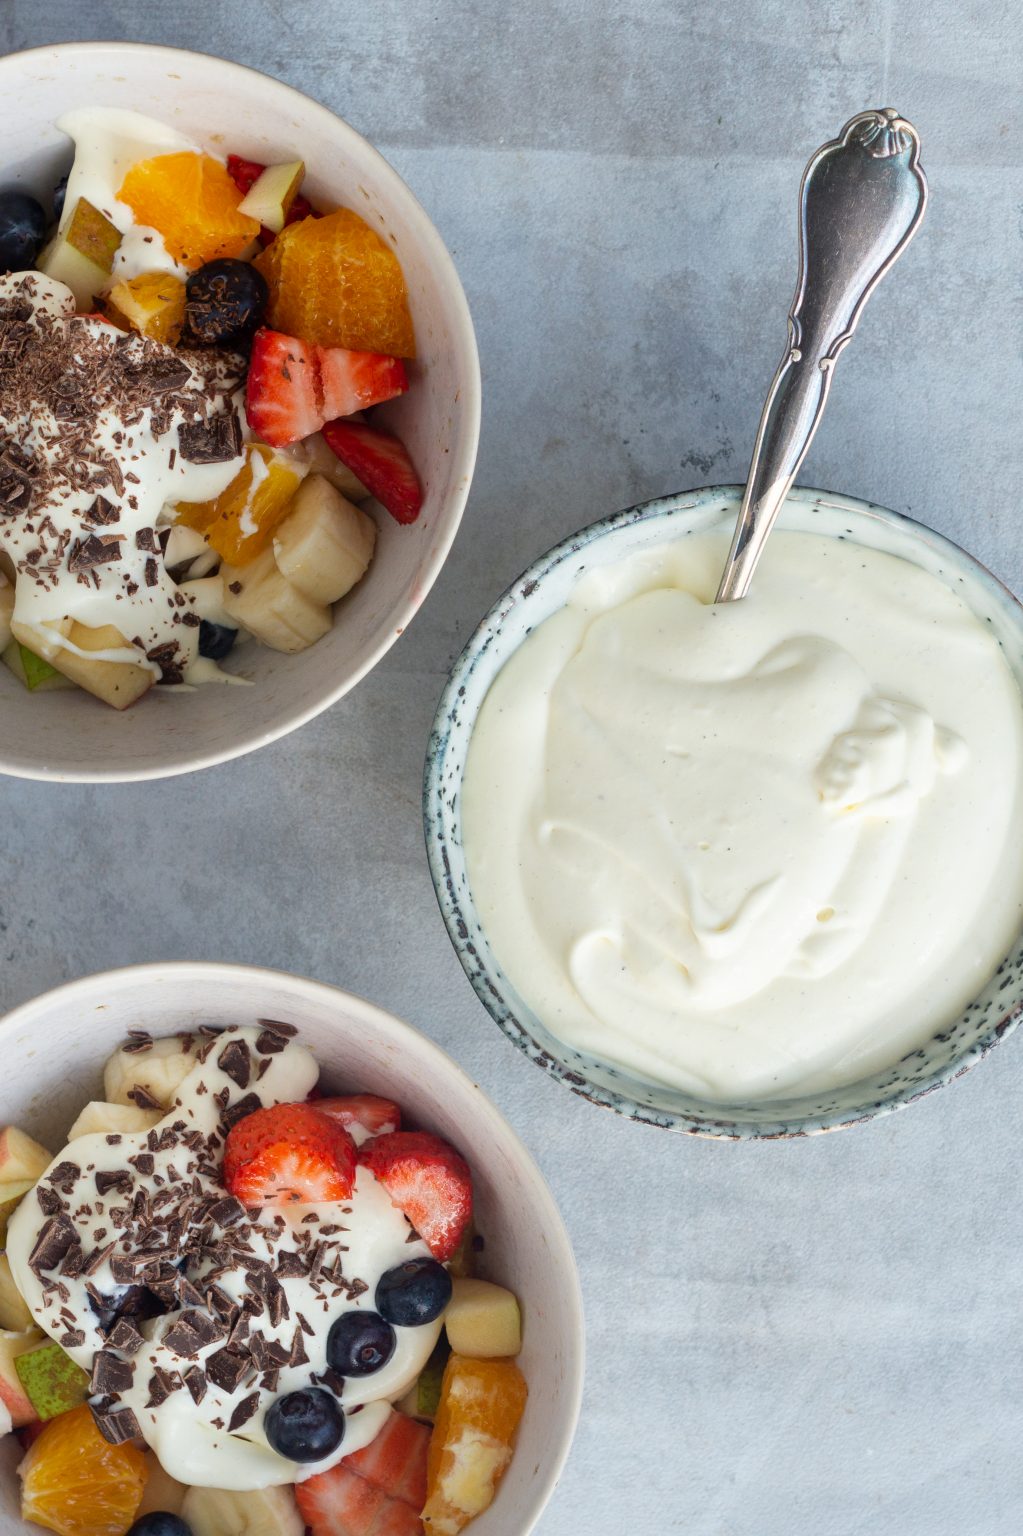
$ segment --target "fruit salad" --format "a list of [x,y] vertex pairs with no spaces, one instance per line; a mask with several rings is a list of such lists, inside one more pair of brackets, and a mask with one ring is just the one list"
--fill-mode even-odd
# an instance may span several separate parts
[[289,1024],[263,1019],[256,1024],[155,1039],[135,1031],[105,1066],[102,1099],[84,1104],[56,1157],[14,1126],[0,1132],[0,1217],[7,1226],[0,1275],[0,1428],[21,1438],[21,1508],[25,1521],[66,1536],[363,1536],[454,1536],[490,1504],[511,1456],[528,1389],[514,1358],[521,1346],[521,1310],[511,1291],[471,1273],[483,1240],[474,1232],[472,1175],[460,1152],[431,1132],[404,1128],[398,1104],[373,1095],[320,1096],[317,1064]]
[[220,665],[240,640],[252,639],[281,652],[301,652],[331,630],[334,608],[365,576],[373,559],[378,526],[364,504],[370,498],[401,525],[416,521],[424,495],[403,443],[364,414],[407,391],[415,340],[402,268],[391,246],[352,209],[313,205],[303,192],[304,162],[263,165],[230,154],[225,161],[162,124],[127,110],[83,109],[68,113],[57,125],[75,142],[74,161],[48,208],[24,191],[0,191],[0,654],[29,691],[77,687],[122,710],[154,687],[243,680]]

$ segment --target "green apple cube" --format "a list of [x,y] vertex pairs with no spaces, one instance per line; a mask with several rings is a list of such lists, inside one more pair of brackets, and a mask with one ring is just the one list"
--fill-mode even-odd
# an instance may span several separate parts
[[50,1341],[39,1348],[18,1356],[15,1362],[17,1372],[27,1397],[41,1420],[49,1420],[83,1403],[89,1395],[89,1378],[85,1371],[72,1360],[57,1343]]
[[415,1416],[428,1419],[432,1422],[436,1416],[440,1399],[442,1382],[447,1359],[451,1352],[443,1333],[421,1373],[416,1384],[416,1401]]
[[14,676],[30,691],[48,691],[54,689],[67,688],[75,686],[47,662],[16,640],[12,640],[0,656]]

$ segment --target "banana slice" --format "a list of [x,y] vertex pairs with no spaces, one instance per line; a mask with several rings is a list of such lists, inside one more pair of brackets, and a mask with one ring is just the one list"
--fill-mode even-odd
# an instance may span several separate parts
[[149,1513],[160,1512],[179,1515],[187,1492],[185,1486],[168,1475],[153,1452],[148,1452],[145,1458],[147,1470],[145,1485],[142,1501],[136,1513],[136,1520]]
[[81,1136],[92,1134],[130,1134],[150,1129],[162,1118],[162,1111],[142,1109],[131,1103],[127,1104],[102,1101],[90,1101],[84,1107],[69,1131],[67,1138],[69,1142]]
[[165,1108],[170,1108],[174,1101],[176,1090],[195,1064],[195,1056],[179,1036],[171,1036],[155,1040],[147,1051],[139,1052],[119,1050],[109,1059],[104,1070],[104,1092],[106,1100],[117,1105],[136,1105],[130,1093],[140,1086]]
[[277,567],[272,549],[267,549],[256,560],[242,567],[221,566],[221,574],[224,585],[224,609],[233,619],[263,643],[276,650],[292,653],[306,649],[331,629],[332,613],[328,606],[313,601],[293,586]]
[[376,537],[376,527],[371,518],[350,502],[324,476],[313,474],[305,479],[295,496],[288,514],[273,540],[274,556],[279,570],[302,593],[315,602],[330,604],[344,596],[364,576],[372,558]]
[[252,1491],[238,1492],[192,1487],[186,1495],[180,1516],[191,1529],[193,1536],[303,1536],[305,1528],[289,1485]]
[[368,490],[331,450],[321,433],[317,433],[284,450],[291,456],[306,466],[308,471],[323,476],[351,502],[361,502],[369,496]]

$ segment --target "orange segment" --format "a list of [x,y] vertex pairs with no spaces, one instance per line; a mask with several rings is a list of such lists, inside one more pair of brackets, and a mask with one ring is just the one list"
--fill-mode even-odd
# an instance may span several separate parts
[[146,1467],[144,1455],[130,1444],[111,1445],[103,1438],[87,1405],[53,1418],[33,1442],[19,1468],[22,1484],[22,1517],[63,1536],[124,1536],[133,1522],[144,1492]]
[[470,1360],[452,1353],[445,1370],[439,1407],[429,1449],[427,1475],[427,1499],[422,1514],[426,1536],[454,1536],[491,1504],[499,1482],[510,1462],[513,1443],[526,1404],[527,1386],[522,1373],[512,1360]]
[[138,222],[156,228],[173,258],[192,270],[216,258],[240,256],[260,232],[257,221],[237,212],[242,196],[223,165],[208,156],[185,152],[159,156],[136,164],[128,171],[117,197],[131,208]]
[[115,284],[108,293],[107,300],[115,312],[109,316],[117,324],[122,317],[134,329],[151,338],[173,346],[179,341],[184,320],[186,295],[185,284],[176,276],[160,273],[147,273]]
[[267,325],[312,344],[407,357],[415,356],[415,340],[403,273],[394,251],[352,210],[342,209],[322,217],[311,217],[286,226],[254,263],[271,288]]
[[232,565],[247,565],[267,548],[276,529],[290,510],[291,502],[305,473],[304,467],[295,459],[261,444],[249,444],[246,449],[246,462],[235,478],[215,500],[203,503],[178,503],[177,519],[204,535],[223,560]]

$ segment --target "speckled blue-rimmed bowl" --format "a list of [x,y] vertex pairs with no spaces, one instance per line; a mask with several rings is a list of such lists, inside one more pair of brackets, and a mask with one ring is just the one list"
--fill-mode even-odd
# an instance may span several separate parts
[[[1023,935],[981,994],[959,1018],[885,1071],[824,1094],[724,1106],[649,1082],[572,1049],[556,1038],[516,993],[496,961],[476,911],[466,870],[461,831],[461,787],[469,741],[482,702],[495,676],[529,633],[563,606],[581,574],[671,539],[733,526],[741,493],[738,487],[710,487],[642,504],[594,523],[545,554],[511,586],[479,626],[453,668],[439,705],[427,755],[424,800],[426,841],[432,877],[449,935],[477,995],[508,1038],[546,1071],[594,1103],[668,1130],[732,1140],[804,1136],[857,1124],[909,1104],[967,1071],[1016,1026],[1023,1011]],[[1023,690],[1023,606],[991,573],[951,541],[911,519],[854,498],[803,488],[792,491],[781,515],[781,527],[853,541],[902,558],[934,574],[957,593],[990,626]]]

